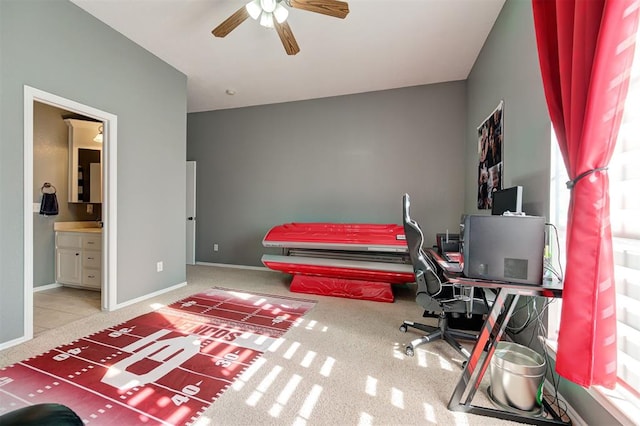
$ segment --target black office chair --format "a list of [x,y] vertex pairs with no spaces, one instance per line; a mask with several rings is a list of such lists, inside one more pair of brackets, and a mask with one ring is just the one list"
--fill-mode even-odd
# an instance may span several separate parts
[[[436,327],[410,321],[404,321],[400,328],[403,333],[410,327],[423,331],[428,334],[409,343],[405,348],[405,354],[413,357],[415,347],[442,338],[467,359],[470,355],[469,351],[460,344],[456,339],[469,340],[477,340],[477,334],[449,328],[449,320],[455,318],[470,318],[487,314],[489,309],[486,297],[477,297],[474,287],[455,285],[442,281],[433,262],[425,253],[422,248],[424,241],[423,234],[418,223],[411,219],[409,212],[410,202],[410,196],[406,193],[403,197],[403,219],[404,229],[408,250],[413,267],[417,286],[416,295],[416,301],[424,310],[424,316],[434,316],[438,318],[438,323]],[[483,295],[482,289],[478,289],[481,296]]]
[[0,425],[5,426],[84,426],[82,419],[72,410],[68,407],[64,405],[56,403],[40,403],[11,411],[0,416]]

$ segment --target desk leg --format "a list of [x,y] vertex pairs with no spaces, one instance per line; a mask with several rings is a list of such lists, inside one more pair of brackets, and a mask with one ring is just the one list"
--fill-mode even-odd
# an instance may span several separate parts
[[[497,295],[495,301],[482,329],[458,383],[447,406],[452,411],[458,411],[533,424],[546,425],[550,424],[567,425],[572,424],[558,419],[551,419],[540,416],[521,414],[515,412],[471,405],[474,396],[479,387],[493,355],[497,344],[500,340],[519,298],[518,294],[507,289],[501,289]],[[551,411],[545,401],[545,409]]]
[[470,404],[481,382],[491,357],[515,306],[518,296],[501,289],[498,293],[494,302],[491,310],[481,330],[477,341],[468,360],[461,377],[449,402],[449,409],[453,411],[469,411]]

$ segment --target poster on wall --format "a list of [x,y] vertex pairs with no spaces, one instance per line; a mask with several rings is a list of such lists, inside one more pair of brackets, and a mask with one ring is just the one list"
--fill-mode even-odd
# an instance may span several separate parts
[[499,105],[493,111],[482,123],[477,129],[479,162],[478,163],[478,192],[477,205],[478,209],[491,209],[492,205],[492,193],[503,188],[502,180],[503,168],[503,113],[504,101],[500,101]]

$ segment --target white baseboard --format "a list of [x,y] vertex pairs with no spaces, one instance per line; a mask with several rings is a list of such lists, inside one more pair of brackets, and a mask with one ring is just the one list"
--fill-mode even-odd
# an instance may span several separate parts
[[26,342],[30,340],[28,339],[27,339],[23,336],[6,342],[0,343],[0,351]]
[[239,269],[254,270],[265,271],[278,272],[268,268],[255,266],[244,265],[224,264],[220,263],[200,262],[196,262],[196,265],[210,266],[230,268]]
[[180,288],[186,286],[188,282],[183,282],[173,286],[139,297],[116,305],[113,310],[120,309],[134,304],[163,294]]
[[33,287],[33,291],[34,293],[37,292],[48,290],[55,288],[62,287],[62,284],[58,283],[51,283],[53,284],[49,284],[41,286]]

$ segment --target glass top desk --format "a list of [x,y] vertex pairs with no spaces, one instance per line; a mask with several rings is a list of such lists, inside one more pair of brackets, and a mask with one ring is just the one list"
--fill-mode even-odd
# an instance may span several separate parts
[[490,408],[472,405],[472,401],[490,364],[491,359],[509,321],[520,296],[537,296],[551,298],[562,298],[562,287],[558,285],[536,285],[484,280],[466,278],[461,275],[459,265],[446,262],[435,250],[430,249],[426,252],[435,262],[448,282],[475,286],[481,288],[495,289],[496,294],[495,300],[487,317],[481,329],[477,340],[451,397],[448,406],[449,410],[493,417],[525,423],[543,425],[571,425],[571,420],[565,421],[561,419],[547,401],[543,399],[544,409],[542,413],[530,413],[515,409],[511,410]]

